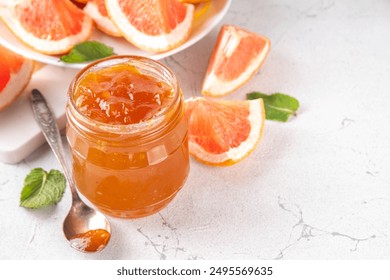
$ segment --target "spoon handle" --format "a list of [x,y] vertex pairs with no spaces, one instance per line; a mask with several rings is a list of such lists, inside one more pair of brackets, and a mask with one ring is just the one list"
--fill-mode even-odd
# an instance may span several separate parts
[[36,119],[42,131],[45,138],[52,149],[56,157],[60,163],[63,169],[66,178],[70,187],[72,194],[73,200],[79,200],[79,197],[75,188],[72,176],[66,160],[63,146],[61,137],[59,131],[55,118],[44,97],[38,89],[33,89],[31,96],[32,108]]

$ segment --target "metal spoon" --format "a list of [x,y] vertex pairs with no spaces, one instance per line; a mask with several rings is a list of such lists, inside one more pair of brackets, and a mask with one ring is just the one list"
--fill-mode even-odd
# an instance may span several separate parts
[[69,168],[66,161],[60,133],[53,114],[48,106],[44,97],[38,90],[33,88],[31,98],[34,115],[47,141],[61,165],[72,194],[72,206],[63,224],[63,231],[66,238],[72,247],[82,252],[96,252],[105,248],[109,241],[111,234],[111,227],[109,222],[105,216],[85,204],[80,198],[78,194]]

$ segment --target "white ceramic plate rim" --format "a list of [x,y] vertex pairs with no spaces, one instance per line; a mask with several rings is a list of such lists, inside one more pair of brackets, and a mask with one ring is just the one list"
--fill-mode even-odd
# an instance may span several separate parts
[[[145,56],[154,59],[159,60],[177,53],[193,45],[209,33],[222,19],[226,13],[232,1],[233,0],[214,0],[213,4],[200,21],[195,23],[191,34],[189,38],[185,43],[174,49],[163,53],[154,53],[148,52],[138,49],[122,38],[116,38],[106,35],[95,29],[90,39],[91,40],[97,40],[106,44],[114,48],[114,52],[119,55],[136,55]],[[12,32],[6,27],[4,23],[0,21],[0,44],[8,48],[13,51],[31,59],[44,63],[63,67],[80,69],[86,66],[89,63],[84,63],[70,64],[60,61],[58,56],[53,56],[45,55],[35,51],[27,46],[14,36]]]

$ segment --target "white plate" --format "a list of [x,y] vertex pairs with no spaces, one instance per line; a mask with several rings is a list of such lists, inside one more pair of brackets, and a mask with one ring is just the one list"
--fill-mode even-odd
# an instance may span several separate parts
[[[116,38],[106,35],[95,28],[91,37],[90,40],[97,40],[106,44],[114,48],[114,53],[121,55],[137,55],[149,57],[158,60],[170,56],[187,48],[201,39],[211,31],[221,20],[226,13],[230,5],[232,0],[214,0],[213,3],[201,20],[196,23],[189,38],[185,43],[174,49],[163,53],[154,53],[148,52],[138,49],[122,38]],[[58,56],[51,56],[42,54],[31,49],[14,36],[4,24],[0,20],[0,44],[26,57],[48,64],[79,69],[83,68],[88,63],[69,64],[61,62]]]

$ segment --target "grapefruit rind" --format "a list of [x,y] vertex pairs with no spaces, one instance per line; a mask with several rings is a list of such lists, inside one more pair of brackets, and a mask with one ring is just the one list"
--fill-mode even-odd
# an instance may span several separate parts
[[6,86],[0,94],[0,111],[1,111],[10,105],[16,99],[21,95],[28,84],[31,78],[33,72],[34,66],[34,61],[29,59],[25,59],[20,69],[17,73],[11,73],[11,77]]
[[91,18],[87,15],[84,16],[82,24],[82,32],[56,41],[48,39],[49,40],[38,38],[27,31],[24,28],[17,19],[14,8],[17,3],[16,1],[13,5],[9,5],[5,7],[0,7],[0,17],[8,28],[12,31],[12,33],[24,43],[35,50],[42,53],[50,55],[58,55],[66,53],[76,44],[84,41],[88,39],[92,32],[93,26],[93,22]]
[[107,10],[112,20],[127,40],[137,47],[144,50],[156,52],[163,52],[174,48],[180,45],[186,41],[190,34],[192,27],[194,15],[194,6],[191,4],[182,4],[186,6],[186,15],[183,21],[174,28],[170,33],[152,36],[139,31],[129,22],[122,10],[117,0],[105,0]]
[[103,16],[100,12],[94,1],[89,1],[85,7],[84,7],[83,11],[93,19],[98,29],[107,34],[116,37],[122,37],[122,34],[117,27],[112,21],[109,17]]
[[[206,96],[214,96],[212,97],[222,96],[232,92],[250,80],[250,79],[258,70],[262,65],[270,49],[270,40],[264,36],[256,35],[265,41],[265,47],[252,61],[250,65],[243,71],[239,77],[231,81],[224,81],[218,78],[215,72],[215,65],[218,65],[219,61],[217,61],[218,58],[222,58],[225,52],[227,58],[231,56],[243,36],[247,36],[248,33],[242,30],[237,30],[237,32],[230,32],[231,37],[226,36],[222,36],[222,32],[220,35],[222,37],[217,40],[222,40],[219,45],[224,47],[214,49],[214,51],[210,57],[215,59],[213,64],[213,59],[210,60],[210,64],[208,67],[207,73],[204,80],[202,88],[202,94]],[[228,33],[230,28],[235,29],[231,26],[225,26]]]
[[[264,128],[265,118],[265,113],[264,104],[262,99],[255,99],[257,100],[252,100],[244,101],[249,103],[249,112],[248,121],[251,125],[251,131],[246,140],[242,142],[239,146],[235,148],[231,148],[226,152],[220,154],[216,154],[210,153],[206,151],[198,144],[192,141],[189,141],[189,153],[199,161],[206,164],[216,166],[226,166],[235,164],[241,161],[250,155],[260,141],[262,137]],[[185,102],[198,102],[196,101],[202,97],[195,98],[190,98]]]

